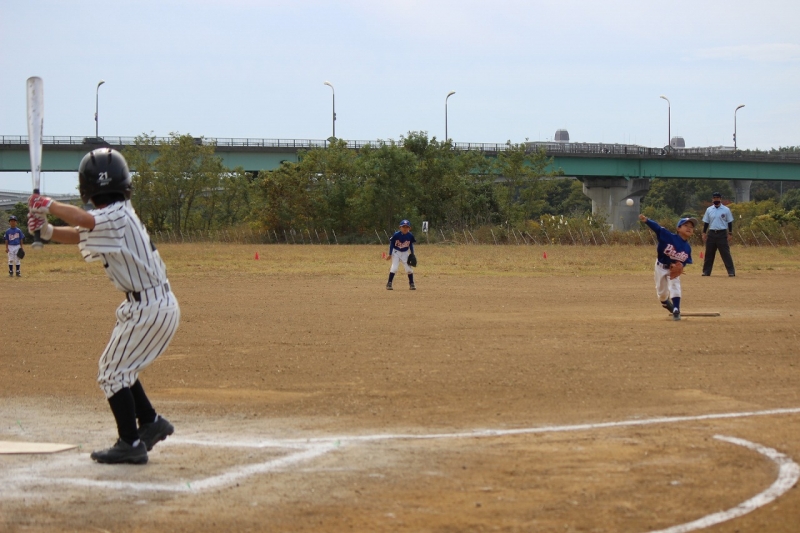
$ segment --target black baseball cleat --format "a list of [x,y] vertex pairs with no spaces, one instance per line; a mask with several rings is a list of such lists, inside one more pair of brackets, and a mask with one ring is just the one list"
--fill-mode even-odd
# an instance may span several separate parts
[[164,418],[158,415],[155,421],[148,424],[144,424],[139,428],[138,432],[140,440],[144,443],[148,452],[159,442],[165,440],[166,438],[174,433],[174,426],[171,424]]
[[662,307],[666,309],[669,313],[673,313],[674,307],[673,303],[670,298],[664,302],[662,302]]
[[17,272],[16,275],[17,277],[21,277],[21,273],[19,272]]
[[414,283],[410,283],[410,287],[409,285],[410,290],[416,290],[415,284]]
[[674,322],[675,321],[679,321],[681,320],[681,316],[680,311],[678,308],[674,308],[672,313]]
[[392,283],[387,283],[386,288],[388,290],[393,290]]
[[131,464],[146,464],[148,460],[147,450],[145,444],[140,440],[137,446],[133,446],[118,438],[116,443],[110,448],[98,451],[93,451],[90,456],[95,462],[106,464],[120,464],[124,463]]

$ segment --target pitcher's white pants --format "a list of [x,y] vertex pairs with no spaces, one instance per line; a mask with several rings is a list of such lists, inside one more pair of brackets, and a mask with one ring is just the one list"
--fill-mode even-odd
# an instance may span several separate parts
[[673,279],[669,279],[669,268],[664,268],[661,263],[657,261],[654,268],[654,277],[656,290],[659,301],[663,302],[674,297],[681,297],[681,291],[680,276]]

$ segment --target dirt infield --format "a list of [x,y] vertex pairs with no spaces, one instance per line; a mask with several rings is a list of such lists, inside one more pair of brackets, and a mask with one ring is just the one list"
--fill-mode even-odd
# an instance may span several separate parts
[[[800,495],[791,475],[800,459],[800,250],[794,248],[734,249],[738,277],[728,279],[720,263],[709,278],[692,266],[683,277],[684,311],[721,313],[673,322],[654,297],[651,247],[555,247],[545,250],[532,246],[420,247],[416,292],[409,291],[401,274],[392,292],[384,290],[387,263],[379,260],[382,247],[173,245],[161,247],[182,312],[182,324],[171,347],[141,378],[156,408],[176,425],[176,434],[153,450],[145,467],[94,465],[87,453],[112,443],[116,434],[110,410],[94,380],[97,361],[113,326],[113,313],[121,298],[96,265],[84,265],[73,247],[51,246],[25,259],[23,279],[1,279],[0,440],[75,443],[81,448],[52,455],[0,455],[0,531],[373,531],[444,532],[471,531],[646,532],[696,521],[729,518],[708,531],[796,532],[800,521]],[[735,517],[736,507],[752,499],[752,512]]]

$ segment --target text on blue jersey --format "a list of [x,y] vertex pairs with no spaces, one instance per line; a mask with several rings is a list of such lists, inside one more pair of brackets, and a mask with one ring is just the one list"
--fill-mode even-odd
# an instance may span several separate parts
[[391,255],[395,249],[402,252],[408,250],[412,253],[414,253],[413,245],[416,241],[412,233],[410,232],[404,234],[400,231],[396,231],[390,239],[389,248],[389,255]]
[[24,235],[19,228],[9,228],[4,235],[4,239],[7,244],[12,245],[21,245]]
[[683,240],[680,236],[669,231],[654,221],[647,219],[646,224],[653,230],[657,237],[657,251],[658,261],[665,265],[669,265],[674,262],[680,262],[685,265],[692,264],[691,253],[691,247],[687,241]]

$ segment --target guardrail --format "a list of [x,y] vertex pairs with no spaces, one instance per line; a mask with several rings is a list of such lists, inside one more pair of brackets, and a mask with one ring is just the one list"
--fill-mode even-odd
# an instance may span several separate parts
[[[800,161],[800,152],[734,150],[729,147],[701,147],[693,148],[649,147],[625,144],[550,142],[525,142],[529,150],[544,148],[548,155],[609,156],[684,157],[688,158],[709,157],[730,159],[739,158],[750,160],[791,161]],[[330,145],[330,140],[296,139],[209,138],[199,137],[194,140],[199,144],[236,148],[276,148],[303,149],[326,148]],[[123,146],[132,146],[137,144],[137,137],[107,136],[103,137],[57,136],[43,136],[43,145],[72,145],[91,146],[98,145]],[[507,143],[483,143],[457,142],[452,144],[456,150],[495,153],[507,151],[514,146]],[[384,140],[350,140],[345,142],[348,149],[359,149],[369,145],[376,146],[392,143],[402,145],[402,141]],[[0,145],[28,145],[28,136],[18,136],[0,135]],[[173,141],[173,137],[154,137],[150,139],[157,144],[164,144]]]

